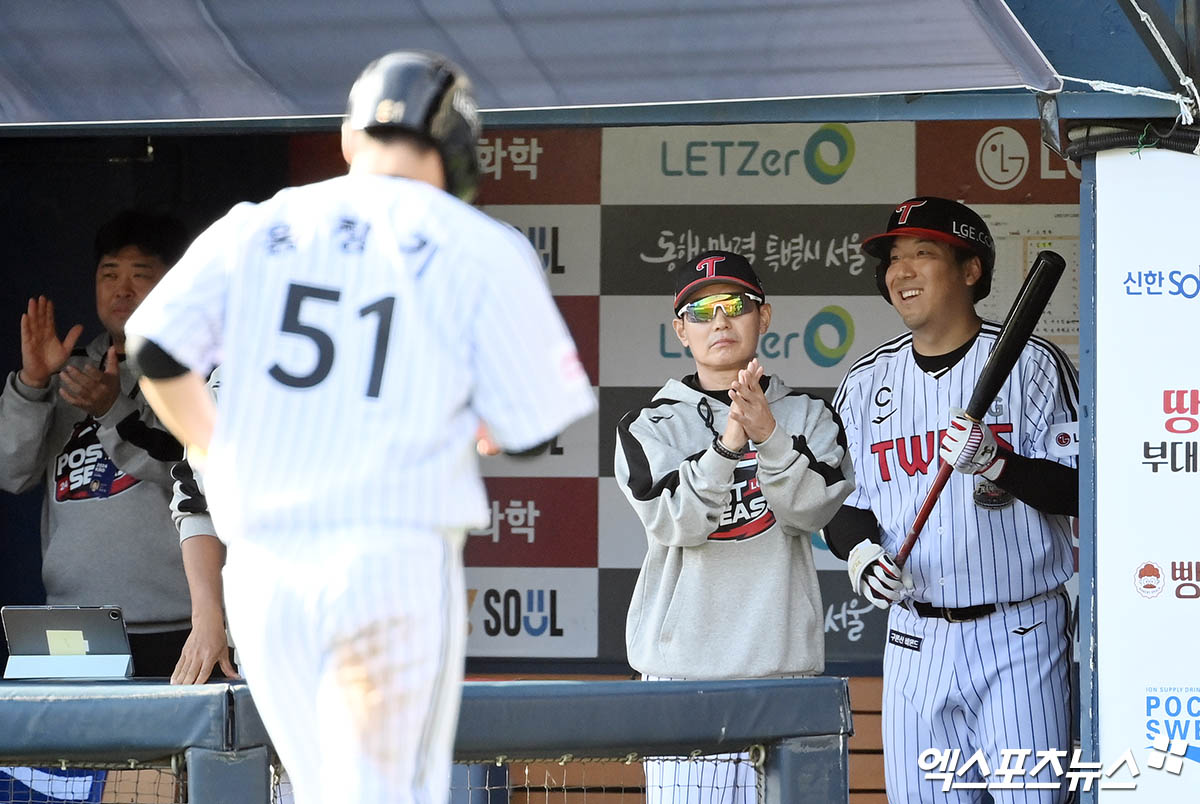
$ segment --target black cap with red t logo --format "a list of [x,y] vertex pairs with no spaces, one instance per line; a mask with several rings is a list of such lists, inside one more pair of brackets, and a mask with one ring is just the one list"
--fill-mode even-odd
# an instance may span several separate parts
[[995,247],[990,231],[981,217],[967,206],[949,199],[927,196],[909,199],[896,207],[889,219],[886,232],[868,238],[862,242],[862,250],[881,261],[876,268],[877,285],[885,300],[891,302],[884,278],[889,264],[893,239],[898,236],[909,236],[934,240],[969,250],[981,260],[982,274],[975,286],[974,300],[978,301],[988,295],[995,261]]
[[760,303],[765,300],[765,293],[753,268],[745,257],[732,252],[716,250],[701,253],[691,260],[676,273],[674,308],[676,316],[695,291],[707,285],[719,283],[726,283],[742,286],[749,293],[754,295]]

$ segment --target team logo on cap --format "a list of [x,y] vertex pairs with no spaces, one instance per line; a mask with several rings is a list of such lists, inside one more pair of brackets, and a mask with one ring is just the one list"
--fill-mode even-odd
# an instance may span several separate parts
[[696,266],[695,270],[704,273],[706,278],[713,278],[716,274],[716,267],[718,263],[724,261],[726,257],[720,256],[711,256],[699,261]]
[[898,206],[895,211],[899,216],[897,220],[897,225],[902,225],[907,223],[909,216],[913,209],[922,206],[927,203],[924,199],[919,201],[907,201]]
[[1157,596],[1162,592],[1164,585],[1164,580],[1161,568],[1155,562],[1144,562],[1137,569],[1135,573],[1135,587],[1140,595],[1149,599]]

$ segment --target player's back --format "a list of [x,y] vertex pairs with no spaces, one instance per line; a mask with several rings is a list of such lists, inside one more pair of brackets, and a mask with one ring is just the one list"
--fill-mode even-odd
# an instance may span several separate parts
[[210,493],[250,539],[256,530],[301,532],[311,529],[461,524],[475,520],[484,504],[471,438],[477,420],[469,407],[473,381],[473,314],[487,302],[483,271],[525,270],[519,234],[424,183],[380,175],[353,175],[283,191],[268,202],[235,208],[238,253],[231,262],[224,326],[223,387],[207,480]]

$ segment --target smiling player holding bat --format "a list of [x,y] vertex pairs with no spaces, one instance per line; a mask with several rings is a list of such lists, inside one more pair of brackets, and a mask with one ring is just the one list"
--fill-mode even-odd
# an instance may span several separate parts
[[[853,588],[881,609],[890,607],[884,662],[883,738],[888,799],[895,802],[980,801],[983,789],[944,789],[917,764],[923,750],[960,750],[959,768],[980,751],[985,762],[954,781],[990,783],[989,770],[1004,767],[1005,750],[1024,751],[1024,767],[1031,772],[1039,751],[1070,751],[1069,682],[1070,604],[1062,585],[1073,575],[1070,516],[1077,514],[1077,377],[1063,352],[1044,339],[1032,336],[1014,348],[1011,373],[988,358],[1009,332],[1016,308],[1005,328],[979,318],[974,305],[989,293],[996,253],[988,227],[974,211],[951,200],[920,196],[897,206],[884,233],[864,240],[863,251],[880,260],[875,274],[880,293],[896,309],[909,332],[883,344],[851,366],[833,402],[845,425],[858,486],[825,531],[832,552],[847,560]],[[1061,802],[1067,786],[1031,790],[1031,784],[1062,782],[1050,766],[1010,790],[991,789],[995,801]],[[895,560],[939,470],[939,458],[954,467],[943,493],[929,502],[928,521],[903,570]],[[979,417],[969,416],[977,386],[999,389]],[[1041,309],[1023,315],[1030,329]]]

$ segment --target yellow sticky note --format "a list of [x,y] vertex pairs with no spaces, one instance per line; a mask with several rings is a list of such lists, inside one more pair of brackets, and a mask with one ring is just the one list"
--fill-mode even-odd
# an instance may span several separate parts
[[86,644],[81,630],[46,630],[50,655],[86,655]]

